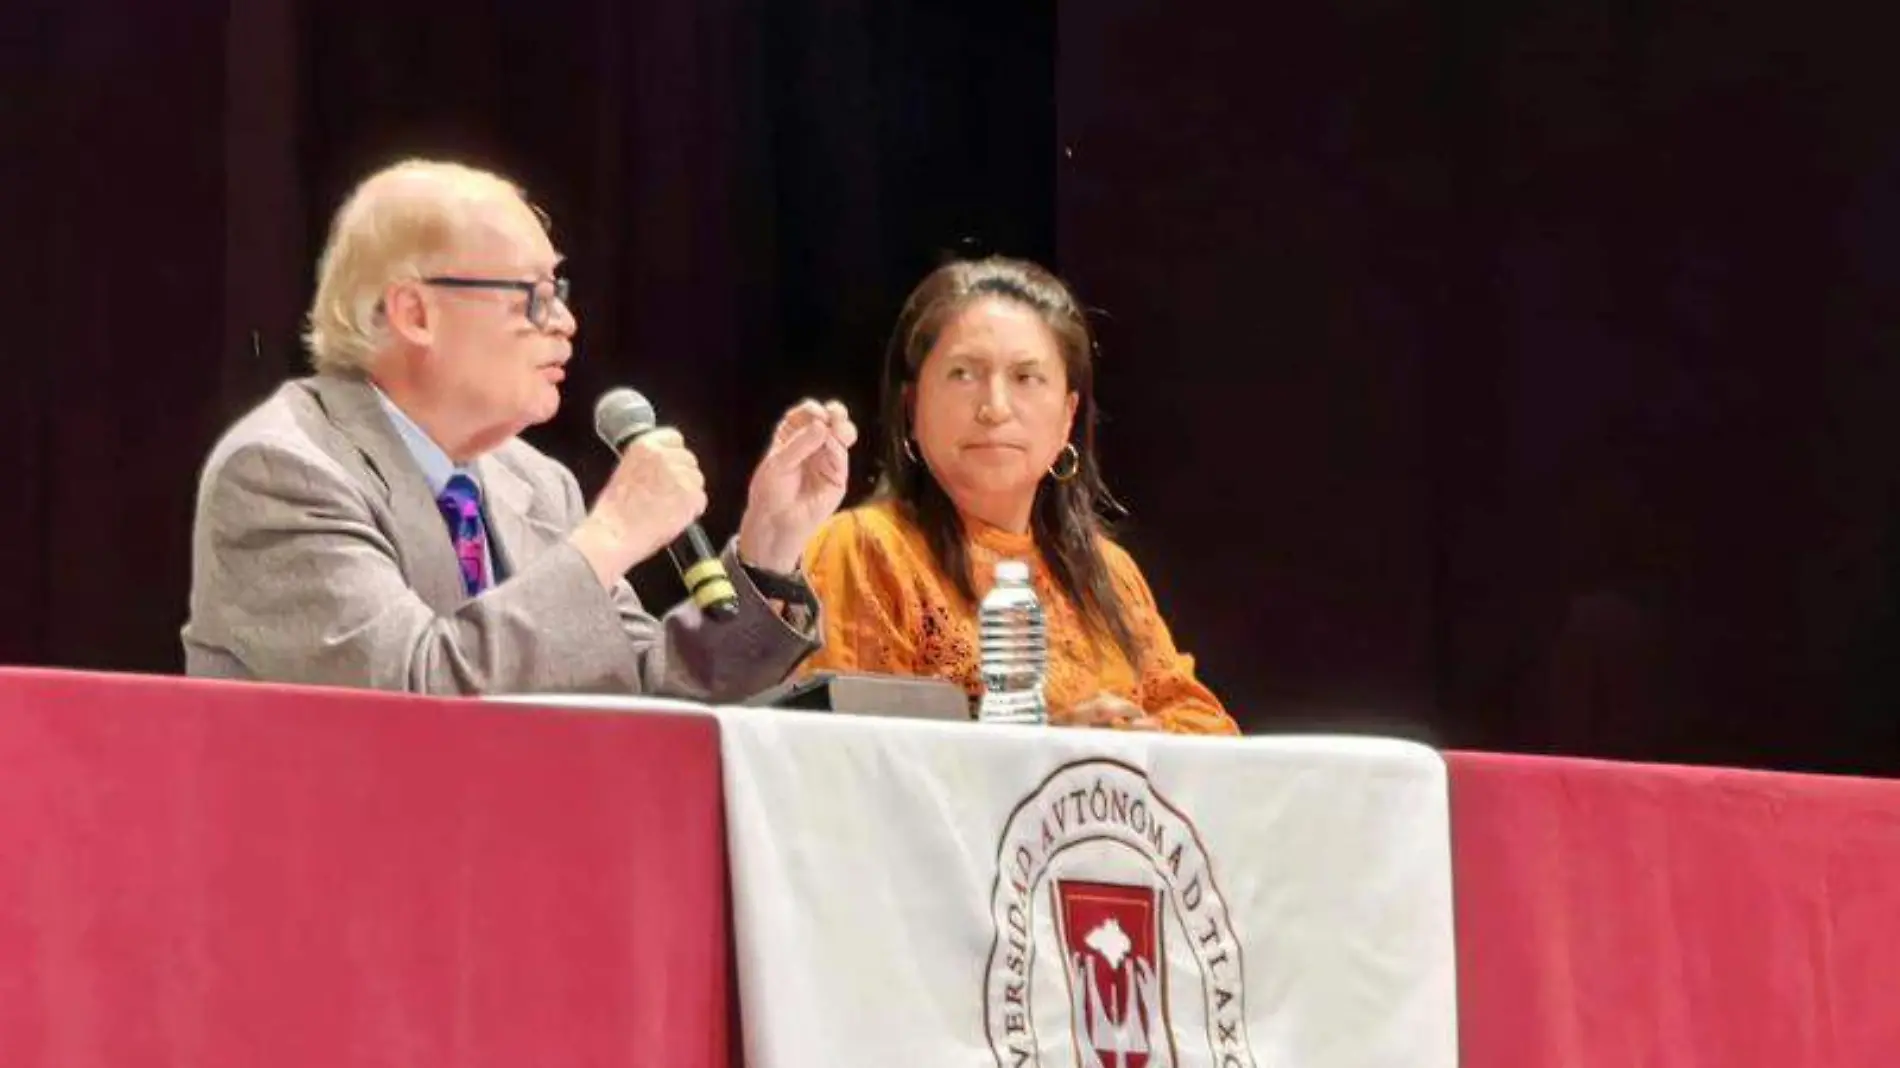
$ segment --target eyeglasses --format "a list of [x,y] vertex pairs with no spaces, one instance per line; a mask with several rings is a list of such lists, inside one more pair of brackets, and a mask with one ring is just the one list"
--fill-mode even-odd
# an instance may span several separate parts
[[488,279],[448,276],[422,277],[421,282],[427,285],[449,288],[524,292],[528,295],[526,314],[529,321],[536,329],[547,330],[555,301],[566,307],[569,301],[570,283],[566,277],[533,282],[517,280]]

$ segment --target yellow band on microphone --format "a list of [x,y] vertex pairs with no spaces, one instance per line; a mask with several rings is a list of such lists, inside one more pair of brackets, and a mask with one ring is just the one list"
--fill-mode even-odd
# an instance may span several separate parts
[[[687,588],[697,591],[701,583],[715,579],[723,581],[727,578],[722,559],[714,557],[702,560],[682,571],[682,579]],[[726,582],[726,592],[729,596],[732,592],[730,584]]]
[[723,577],[718,577],[692,589],[692,599],[701,609],[708,609],[713,605],[723,601],[736,600],[736,592],[730,581]]

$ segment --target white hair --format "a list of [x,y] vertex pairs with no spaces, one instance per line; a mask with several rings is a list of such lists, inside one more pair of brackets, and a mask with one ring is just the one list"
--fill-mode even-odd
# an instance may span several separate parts
[[359,184],[336,213],[317,269],[317,286],[309,312],[305,339],[313,367],[320,372],[364,374],[387,340],[381,305],[390,284],[427,276],[470,227],[476,208],[510,199],[527,203],[521,189],[504,177],[457,163],[408,159],[376,173]]

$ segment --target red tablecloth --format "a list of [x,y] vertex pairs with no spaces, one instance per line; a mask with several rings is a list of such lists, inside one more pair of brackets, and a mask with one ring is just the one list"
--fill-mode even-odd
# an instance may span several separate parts
[[1463,1068],[1638,1068],[1644,1066],[1728,1068],[1885,1068],[1900,1061],[1900,782],[1455,753],[1449,753]]
[[0,1064],[67,1068],[371,1066],[724,1066],[727,1062],[727,941],[717,726],[708,717],[560,712],[348,692],[35,671],[0,671]]

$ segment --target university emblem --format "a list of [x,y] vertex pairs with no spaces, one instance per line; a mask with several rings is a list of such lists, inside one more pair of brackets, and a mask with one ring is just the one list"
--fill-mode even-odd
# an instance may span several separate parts
[[991,909],[995,932],[985,976],[985,1033],[1000,1068],[1071,1065],[1081,1068],[1185,1068],[1192,1065],[1251,1068],[1256,1064],[1245,1026],[1241,945],[1215,881],[1213,866],[1189,818],[1158,793],[1142,770],[1112,759],[1090,759],[1060,767],[1014,809],[1001,835]]

